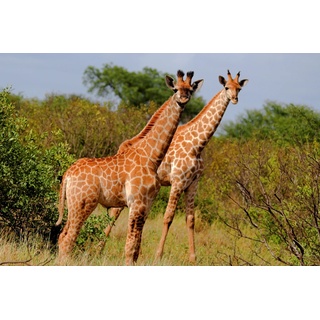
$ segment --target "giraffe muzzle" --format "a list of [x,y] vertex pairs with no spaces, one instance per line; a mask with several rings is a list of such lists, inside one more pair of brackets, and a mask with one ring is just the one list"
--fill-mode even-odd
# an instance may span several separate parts
[[182,95],[181,97],[180,95],[180,103],[185,104],[190,100],[190,97],[186,95]]
[[237,104],[238,102],[238,97],[233,97],[231,100],[231,101],[233,104]]

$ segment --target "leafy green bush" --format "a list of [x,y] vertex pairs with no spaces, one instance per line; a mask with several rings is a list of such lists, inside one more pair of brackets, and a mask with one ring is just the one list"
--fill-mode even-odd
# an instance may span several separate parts
[[113,219],[107,214],[91,214],[84,224],[77,239],[78,248],[82,248],[92,245],[90,244],[101,242],[106,240],[106,236],[104,230],[109,224],[113,224]]
[[315,140],[320,142],[320,133],[319,129],[320,125],[320,114],[307,106],[290,104],[286,105],[282,105],[274,102],[268,102],[263,108],[262,110],[249,110],[235,122],[230,122],[223,126],[224,136],[238,139],[247,140],[251,138],[264,139],[270,139],[281,145],[290,145],[311,142]]
[[[27,236],[31,233],[37,233],[47,236],[53,223],[56,218],[57,212],[56,206],[57,202],[57,192],[59,184],[58,179],[73,160],[68,153],[68,146],[62,143],[52,144],[49,149],[41,147],[41,141],[46,138],[46,134],[36,135],[29,127],[26,119],[18,116],[13,104],[9,101],[9,90],[5,90],[0,93],[0,200],[1,204],[0,215],[0,228],[5,231],[12,232],[18,237]],[[54,134],[59,136],[59,132]]]

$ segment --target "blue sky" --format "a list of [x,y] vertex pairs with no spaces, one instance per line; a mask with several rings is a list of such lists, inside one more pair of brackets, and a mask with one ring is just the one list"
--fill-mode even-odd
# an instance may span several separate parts
[[100,68],[106,63],[111,63],[125,68],[130,71],[140,71],[144,67],[154,68],[162,72],[175,74],[178,69],[186,71],[193,70],[195,74],[193,79],[205,79],[204,83],[199,93],[207,102],[222,88],[218,80],[219,75],[226,76],[228,68],[233,75],[241,70],[241,78],[249,79],[247,86],[243,88],[239,96],[239,103],[235,105],[230,104],[222,122],[235,121],[239,115],[250,109],[261,109],[268,100],[286,104],[290,103],[307,105],[320,112],[319,86],[320,64],[320,54],[316,53],[189,53],[58,53],[51,54],[47,53],[0,53],[0,87],[12,86],[12,92],[30,98],[34,97],[44,99],[46,94],[54,93],[61,94],[78,94],[95,99],[96,96],[88,94],[87,87],[82,83],[83,72],[90,65]]
[[[241,70],[241,77],[249,79],[249,84],[240,92],[239,103],[235,106],[230,104],[224,116],[221,126],[228,121],[234,121],[248,109],[261,109],[268,100],[283,103],[304,104],[320,112],[319,88],[320,62],[320,54],[318,37],[319,23],[317,10],[310,10],[313,6],[312,0],[305,0],[303,6],[294,2],[290,2],[290,7],[275,0],[271,0],[266,4],[244,0],[240,1],[217,2],[209,8],[207,2],[200,0],[196,3],[185,0],[183,7],[176,1],[163,0],[160,6],[148,6],[141,0],[133,2],[124,0],[108,3],[108,7],[104,8],[101,1],[92,0],[89,7],[85,2],[78,1],[76,9],[70,2],[58,0],[47,6],[34,0],[27,2],[13,0],[5,4],[6,8],[3,12],[15,12],[14,21],[11,14],[4,14],[0,23],[4,31],[0,43],[0,88],[12,86],[13,92],[28,97],[44,98],[46,94],[79,94],[92,98],[96,98],[87,93],[87,89],[82,82],[83,71],[90,65],[100,68],[106,63],[112,63],[132,71],[138,71],[145,67],[154,68],[162,72],[175,74],[178,69],[195,71],[194,79],[204,78],[205,82],[198,94],[207,102],[222,88],[218,80],[219,75],[226,76],[228,68],[233,75]],[[19,10],[15,10],[17,5],[19,1]],[[135,9],[144,7],[143,11]]]

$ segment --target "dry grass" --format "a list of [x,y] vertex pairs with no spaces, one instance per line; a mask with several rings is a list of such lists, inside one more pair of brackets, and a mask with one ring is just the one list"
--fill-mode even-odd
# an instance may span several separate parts
[[[266,248],[251,241],[234,237],[222,223],[216,220],[210,227],[196,218],[196,239],[197,266],[216,266],[239,265],[277,265],[277,263],[266,250]],[[162,218],[160,215],[154,219],[148,219],[145,224],[140,254],[137,266],[187,266],[191,265],[188,260],[188,242],[185,221],[183,216],[176,216],[172,224],[168,235],[162,260],[156,263],[154,261],[155,254],[161,234],[162,224]],[[83,250],[76,249],[73,257],[69,259],[68,265],[75,266],[123,266],[125,261],[124,254],[128,214],[125,210],[119,218],[104,246],[101,242],[92,244]],[[0,265],[27,265],[31,266],[46,265],[53,266],[57,265],[56,250],[50,250],[49,244],[37,239],[16,243],[7,236],[3,235],[0,239]]]

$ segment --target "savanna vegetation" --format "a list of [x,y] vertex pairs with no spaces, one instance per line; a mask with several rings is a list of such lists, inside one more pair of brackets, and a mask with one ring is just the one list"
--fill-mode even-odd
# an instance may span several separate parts
[[[262,109],[248,111],[235,122],[222,123],[223,131],[219,136],[214,136],[204,150],[206,168],[200,183],[196,201],[196,245],[198,265],[320,265],[320,219],[319,215],[320,195],[319,185],[320,181],[320,114],[305,106],[267,102]],[[144,126],[148,119],[170,94],[160,82],[162,75],[155,70],[146,68],[141,73],[130,73],[119,67],[106,65],[100,70],[90,67],[84,72],[84,80],[90,90],[98,93],[117,96],[117,104],[111,99],[104,103],[93,102],[83,97],[71,95],[49,95],[43,100],[29,99],[11,94],[10,90],[3,90],[0,94],[0,197],[1,201],[0,218],[0,265],[56,265],[56,248],[50,245],[50,231],[58,216],[57,203],[60,178],[68,166],[78,157],[101,157],[115,154],[120,143],[138,133]],[[120,217],[107,240],[104,235],[103,230],[107,224],[112,222],[104,209],[98,207],[85,224],[77,241],[76,253],[71,265],[123,265],[127,215],[125,211]],[[144,229],[142,244],[142,253],[137,262],[141,265],[152,265],[161,232],[163,215],[168,200],[169,188],[162,187],[152,208]],[[182,197],[166,243],[164,255],[161,265],[188,265],[188,248]],[[146,98],[139,100],[141,89],[138,84],[149,77],[155,85],[156,91],[150,85],[150,93],[141,93]],[[117,83],[110,83],[118,74]]]

